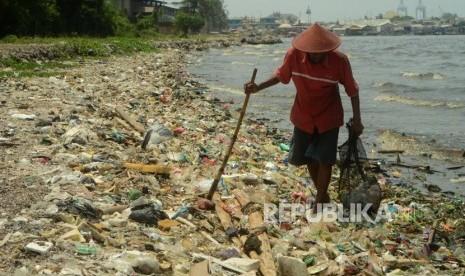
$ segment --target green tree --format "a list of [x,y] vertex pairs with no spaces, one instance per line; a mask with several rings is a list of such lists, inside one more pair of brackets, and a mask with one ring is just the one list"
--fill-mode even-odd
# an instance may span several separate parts
[[104,0],[95,0],[91,1],[83,0],[56,0],[57,7],[60,13],[60,17],[64,32],[67,33],[86,34],[95,35],[111,35],[116,32],[116,28],[111,17],[112,13],[106,11],[111,8],[111,4]]
[[205,25],[207,31],[224,29],[227,25],[227,16],[226,11],[223,0],[185,0],[176,3],[180,6],[180,10],[185,13],[193,15],[200,15],[205,21]]
[[175,20],[176,28],[177,26],[178,31],[180,31],[183,36],[187,36],[189,32],[199,32],[204,25],[205,23],[204,19],[198,14],[190,14],[182,11],[177,13]]
[[56,32],[57,21],[58,17],[58,12],[55,5],[55,0],[44,0],[40,1],[30,0],[0,0],[0,36],[4,36],[8,34],[23,35],[48,35]]
[[204,0],[200,2],[199,11],[200,15],[205,18],[206,22],[206,28],[208,32],[215,30],[220,30],[224,29],[227,25],[227,16],[226,11],[224,7],[224,2],[221,0]]

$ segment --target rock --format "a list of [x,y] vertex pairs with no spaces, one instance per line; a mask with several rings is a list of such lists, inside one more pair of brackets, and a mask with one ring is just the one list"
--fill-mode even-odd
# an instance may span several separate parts
[[281,275],[292,276],[303,276],[308,275],[307,268],[304,262],[300,259],[286,256],[279,256],[277,262],[278,260],[278,265]]
[[28,251],[37,253],[43,255],[47,254],[51,249],[53,246],[54,245],[50,242],[42,241],[35,241],[37,242],[32,242],[26,245],[25,250]]
[[226,260],[225,259],[224,263],[238,268],[247,272],[255,270],[258,270],[259,266],[259,261],[257,260],[241,258],[231,258]]

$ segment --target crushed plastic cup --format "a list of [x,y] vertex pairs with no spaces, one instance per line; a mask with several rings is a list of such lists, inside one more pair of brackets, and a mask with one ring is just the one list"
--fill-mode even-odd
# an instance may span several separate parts
[[95,246],[81,245],[76,245],[76,252],[80,255],[96,255],[97,251],[97,250]]
[[288,144],[282,143],[278,145],[280,146],[278,147],[282,150],[281,151],[289,152],[290,150],[290,146]]

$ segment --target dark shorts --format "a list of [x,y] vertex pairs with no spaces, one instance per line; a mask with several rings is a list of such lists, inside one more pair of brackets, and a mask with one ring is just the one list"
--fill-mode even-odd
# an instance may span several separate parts
[[333,165],[336,163],[339,128],[336,128],[320,134],[316,131],[312,134],[307,133],[297,128],[294,128],[294,132],[290,147],[289,158],[289,163],[293,165],[298,166],[314,163]]

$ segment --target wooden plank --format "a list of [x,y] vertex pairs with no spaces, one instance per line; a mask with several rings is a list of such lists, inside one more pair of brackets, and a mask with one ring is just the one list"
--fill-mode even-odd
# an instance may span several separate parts
[[[223,203],[219,194],[218,193],[214,193],[212,200],[215,204],[215,210],[221,222],[224,231],[231,227],[234,227],[234,223],[233,225],[230,215],[223,208]],[[242,247],[242,244],[238,237],[233,237],[232,240],[235,245],[240,248]]]
[[138,171],[144,173],[150,173],[162,175],[170,175],[171,168],[169,165],[165,165],[159,164],[151,165],[136,163],[123,163],[124,167],[128,169]]
[[118,115],[120,117],[124,120],[136,130],[141,133],[144,133],[145,131],[145,127],[141,124],[133,119],[130,115],[123,111],[121,108],[117,107],[116,106],[115,111]]
[[[265,276],[276,276],[277,274],[276,269],[272,255],[271,247],[269,239],[267,234],[264,232],[258,235],[259,240],[262,242],[261,249],[262,251],[260,255],[260,269],[261,273]],[[263,220],[261,212],[254,212],[249,215],[249,225],[251,229],[255,229],[263,227]]]
[[247,195],[243,190],[236,189],[232,191],[232,192],[236,199],[240,204],[242,207],[243,208],[250,204],[250,201]]
[[[269,239],[265,231],[257,235],[258,239],[262,242],[261,249],[261,253],[259,256],[255,251],[250,252],[250,257],[260,260],[260,272],[265,276],[276,276],[277,272],[272,255],[271,247]],[[255,229],[262,228],[264,225],[263,217],[261,212],[254,212],[249,215],[249,230],[253,230]],[[231,192],[235,195],[237,201],[241,204],[242,209],[251,203],[247,195],[245,192],[236,189]],[[240,238],[245,242],[244,237]]]

